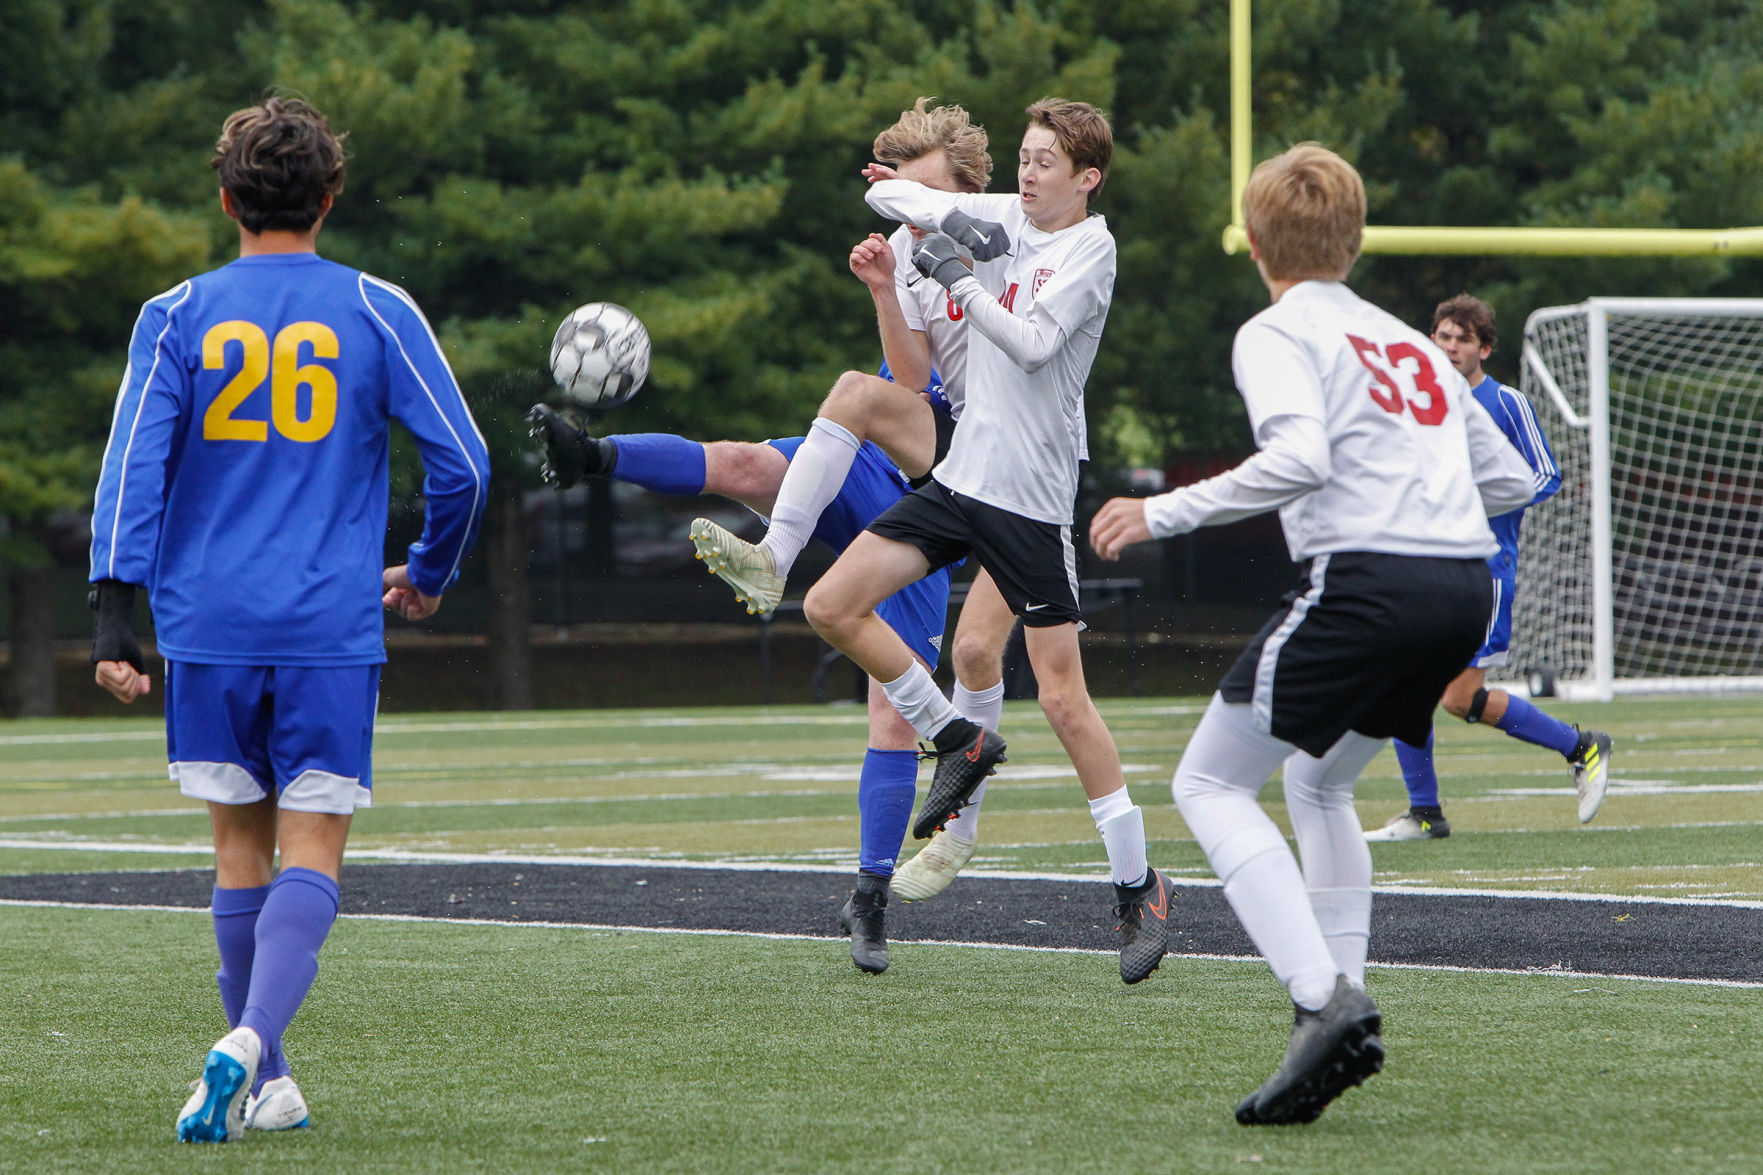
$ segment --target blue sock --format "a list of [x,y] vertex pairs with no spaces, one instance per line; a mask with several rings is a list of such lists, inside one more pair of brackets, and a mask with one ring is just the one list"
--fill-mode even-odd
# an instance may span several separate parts
[[298,867],[284,869],[273,881],[257,922],[255,955],[248,999],[238,1025],[255,1030],[267,1051],[279,1052],[282,1036],[318,974],[317,956],[335,919],[340,897],[337,884],[322,873]]
[[703,493],[706,482],[706,459],[704,445],[672,434],[622,434],[610,438],[616,450],[617,459],[609,476],[664,495],[681,496],[696,496]]
[[[215,935],[222,964],[216,976],[229,1028],[237,1026],[246,1005],[255,949],[255,928],[269,890],[268,886],[230,889],[217,886],[213,889],[212,908]],[[258,1092],[264,1082],[289,1074],[289,1068],[279,1045],[261,1058],[257,1080],[252,1092]]]
[[866,749],[858,790],[858,804],[860,816],[860,871],[891,878],[904,840],[914,803],[918,765],[918,751],[878,749]]
[[1425,743],[1417,747],[1398,739],[1393,740],[1396,756],[1403,775],[1412,808],[1439,808],[1438,782],[1434,764],[1434,732],[1429,729]]
[[1511,736],[1532,744],[1552,748],[1570,759],[1578,744],[1579,734],[1573,727],[1544,713],[1522,698],[1510,695],[1505,712],[1496,724],[1498,728]]

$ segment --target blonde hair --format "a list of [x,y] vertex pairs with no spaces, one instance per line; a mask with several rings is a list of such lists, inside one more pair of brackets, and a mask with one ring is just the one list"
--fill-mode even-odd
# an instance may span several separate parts
[[919,97],[912,109],[903,112],[897,122],[876,137],[872,150],[878,161],[894,167],[940,150],[944,153],[957,186],[963,192],[982,192],[989,183],[993,167],[985,128],[971,123],[969,113],[959,104],[928,108],[931,98]]
[[1052,131],[1057,144],[1072,161],[1075,170],[1080,172],[1092,167],[1098,170],[1100,178],[1088,195],[1091,199],[1100,192],[1106,179],[1111,159],[1113,143],[1111,124],[1101,109],[1087,103],[1048,96],[1032,104],[1025,112],[1032,124]]
[[1314,142],[1304,142],[1255,167],[1242,196],[1245,223],[1268,277],[1281,280],[1344,280],[1360,252],[1366,213],[1364,184],[1355,169],[1337,154]]

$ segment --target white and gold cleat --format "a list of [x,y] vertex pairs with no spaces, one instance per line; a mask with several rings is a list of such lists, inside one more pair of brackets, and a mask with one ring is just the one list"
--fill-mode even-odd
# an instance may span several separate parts
[[940,831],[916,855],[896,869],[891,888],[893,894],[908,902],[924,901],[943,892],[973,857],[977,843],[945,830]]
[[746,605],[749,614],[767,614],[775,610],[782,598],[785,580],[774,572],[770,552],[760,546],[746,542],[711,520],[699,518],[691,524],[689,535],[694,545],[696,557],[706,563],[707,569],[733,587],[737,601]]

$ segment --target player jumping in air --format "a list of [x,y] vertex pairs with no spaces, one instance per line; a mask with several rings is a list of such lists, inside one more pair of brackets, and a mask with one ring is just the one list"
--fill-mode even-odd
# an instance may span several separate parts
[[[1089,198],[1103,183],[1111,156],[1112,131],[1101,111],[1082,103],[1047,98],[1032,105],[1018,156],[1018,196],[948,195],[901,178],[874,164],[868,202],[881,214],[927,231],[914,250],[915,268],[944,288],[969,325],[966,408],[947,455],[926,483],[893,507],[856,540],[807,595],[804,611],[819,633],[879,681],[900,713],[937,749],[937,770],[912,831],[922,839],[946,824],[1005,756],[1002,738],[960,715],[874,608],[898,588],[972,553],[1025,625],[1026,649],[1040,684],[1040,704],[1077,769],[1107,851],[1117,891],[1123,981],[1138,982],[1154,971],[1167,949],[1167,882],[1146,860],[1142,813],[1128,795],[1115,746],[1085,688],[1078,642],[1079,604],[1070,526],[1084,444],[1083,389],[1105,325],[1115,274],[1115,245],[1103,218],[1088,211]],[[975,260],[971,273],[958,251],[965,248]]]
[[[151,686],[129,616],[139,587],[148,591],[163,657],[169,767],[183,794],[207,802],[215,841],[214,929],[221,959],[217,979],[229,1030],[208,1053],[199,1083],[175,1124],[178,1139],[193,1142],[237,1141],[245,1129],[279,1130],[306,1125],[307,1109],[282,1049],[282,1037],[318,973],[317,956],[338,911],[340,866],[353,812],[371,802],[370,752],[384,644],[381,604],[414,621],[433,614],[475,538],[487,492],[488,453],[425,317],[401,288],[318,257],[315,239],[344,182],[343,145],[319,113],[300,100],[276,98],[228,117],[214,151],[222,211],[239,223],[240,258],[145,302],[135,327],[96,496],[91,567],[97,622],[93,651],[98,684],[128,703]],[[396,417],[414,435],[427,475],[425,528],[404,565],[381,569],[388,503],[389,423]]]
[[[1243,206],[1252,252],[1273,303],[1239,329],[1232,364],[1259,452],[1225,474],[1149,499],[1113,498],[1095,515],[1089,535],[1098,555],[1115,559],[1125,546],[1279,509],[1291,555],[1310,564],[1305,582],[1272,617],[1222,681],[1180,761],[1171,786],[1182,815],[1222,882],[1227,900],[1294,1003],[1295,1020],[1285,1058],[1272,1077],[1237,1106],[1236,1119],[1246,1125],[1312,1122],[1336,1096],[1380,1069],[1383,1055],[1380,1010],[1363,989],[1371,909],[1371,860],[1351,800],[1356,777],[1390,736],[1423,742],[1435,700],[1483,640],[1493,601],[1486,560],[1498,548],[1486,518],[1523,505],[1535,495],[1531,472],[1436,345],[1342,285],[1360,250],[1366,199],[1359,175],[1339,155],[1304,143],[1258,166],[1244,191]],[[1304,864],[1302,873],[1280,830],[1256,802],[1260,788],[1283,763],[1286,805]]]
[[[1606,793],[1612,738],[1601,730],[1580,731],[1501,689],[1485,689],[1488,668],[1507,665],[1511,636],[1519,537],[1524,508],[1489,519],[1500,549],[1488,562],[1494,579],[1495,613],[1485,641],[1468,665],[1445,689],[1441,704],[1451,714],[1470,723],[1493,725],[1516,739],[1557,750],[1565,758],[1576,782],[1579,822],[1586,823],[1594,818]],[[1560,473],[1528,400],[1520,390],[1501,384],[1482,369],[1496,341],[1494,309],[1482,300],[1463,293],[1436,306],[1431,336],[1469,383],[1474,396],[1532,468],[1535,493],[1528,505],[1535,505],[1553,495],[1560,486]],[[1410,800],[1409,809],[1365,836],[1371,842],[1446,838],[1451,831],[1442,811],[1433,756],[1433,734],[1429,727],[1425,742],[1417,746],[1395,739],[1395,750]]]
[[[879,446],[917,487],[928,480],[931,469],[945,457],[965,404],[966,331],[962,311],[940,284],[925,279],[912,264],[911,252],[926,230],[905,223],[886,239],[874,234],[852,252],[851,269],[870,287],[894,382],[858,372],[846,372],[829,392],[777,491],[765,538],[751,545],[708,519],[695,520],[690,535],[707,567],[731,585],[752,611],[769,612],[780,600],[788,573],[866,445]],[[975,578],[961,609],[951,653],[956,680],[952,702],[963,716],[996,733],[1000,729],[1003,701],[1002,658],[1015,616],[983,569]],[[924,900],[941,892],[974,856],[983,780],[965,806],[923,849],[896,871],[891,891],[907,900]],[[970,126],[960,106],[928,110],[923,98],[874,143],[875,158],[897,175],[924,182],[899,166],[923,143],[941,141],[951,159],[962,159],[986,146],[982,129]],[[933,367],[942,375],[942,396],[914,395]],[[954,188],[930,184],[945,191],[983,192],[984,182]]]
[[[852,248],[850,268],[872,292],[887,366],[899,383],[850,371],[840,378],[828,402],[844,398],[853,387],[900,418],[923,422],[924,452],[906,444],[904,454],[862,442],[843,465],[830,502],[811,517],[810,534],[839,553],[884,510],[909,492],[908,472],[926,473],[954,430],[950,413],[962,404],[967,331],[940,288],[928,283],[904,290],[895,280],[898,267],[910,269],[911,238],[903,228],[892,242],[873,235]],[[586,476],[604,476],[670,495],[716,494],[737,500],[763,516],[776,518],[783,493],[815,439],[798,437],[759,443],[723,441],[706,444],[667,434],[632,434],[594,438],[541,404],[531,413],[535,437],[545,445],[547,479],[563,488]],[[869,691],[869,741],[859,781],[860,845],[858,886],[840,916],[856,967],[875,974],[888,968],[884,913],[915,796],[917,769],[916,735],[877,686]],[[985,135],[958,105],[927,109],[922,99],[874,142],[875,155],[927,187],[948,192],[982,192],[992,173]],[[942,569],[882,600],[877,611],[924,665],[935,666],[943,638],[950,588],[950,571]],[[998,683],[995,697],[982,695],[976,705],[957,687],[957,703],[977,717],[989,702],[992,729],[1001,708],[1001,649],[987,660],[971,642],[954,650],[958,678],[990,663]]]

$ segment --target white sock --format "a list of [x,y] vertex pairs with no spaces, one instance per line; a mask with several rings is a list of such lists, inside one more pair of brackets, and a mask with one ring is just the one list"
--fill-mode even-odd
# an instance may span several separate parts
[[1367,953],[1372,899],[1369,889],[1310,889],[1310,903],[1337,970],[1356,986],[1363,988]]
[[1104,844],[1109,859],[1112,879],[1117,885],[1134,886],[1144,883],[1148,869],[1142,810],[1132,803],[1127,788],[1123,786],[1110,795],[1088,801],[1090,810]]
[[791,460],[776,497],[767,534],[760,544],[771,553],[776,573],[785,577],[811,538],[822,512],[838,495],[862,442],[845,427],[824,418],[815,419],[804,441]]
[[1148,879],[1148,867],[1142,810],[1136,806],[1098,826],[1109,859],[1111,878],[1117,886],[1140,886]]
[[1312,908],[1339,972],[1356,985],[1363,986],[1370,925],[1372,862],[1352,801],[1352,789],[1361,771],[1381,751],[1384,741],[1349,732],[1319,758],[1300,752],[1285,760],[1284,783],[1288,812],[1295,831]]
[[1231,705],[1216,694],[1188,744],[1171,785],[1182,815],[1224,886],[1225,895],[1252,941],[1297,1004],[1316,1011],[1327,1003],[1339,971],[1310,902],[1303,875],[1281,833],[1255,799],[1271,773],[1297,749],[1257,728],[1246,704]]
[[[991,688],[976,692],[968,690],[957,681],[951,701],[962,716],[995,733],[1000,727],[1004,696],[1004,684],[1001,680]],[[945,831],[968,841],[977,841],[977,828],[982,800],[986,790],[986,782],[982,781],[973,793],[967,806],[945,826]]]
[[982,780],[971,795],[967,806],[946,823],[945,832],[971,842],[977,842],[977,828],[982,800],[987,787],[987,782]]
[[956,708],[964,717],[995,733],[1000,730],[1005,690],[1004,683],[1000,680],[991,687],[977,692],[969,690],[957,680],[953,692],[952,701]]
[[920,663],[915,661],[899,679],[881,684],[889,700],[921,737],[930,741],[952,721],[961,716],[936,685],[929,671]]

